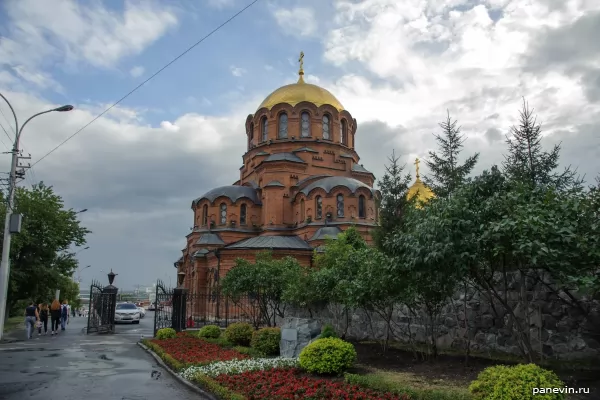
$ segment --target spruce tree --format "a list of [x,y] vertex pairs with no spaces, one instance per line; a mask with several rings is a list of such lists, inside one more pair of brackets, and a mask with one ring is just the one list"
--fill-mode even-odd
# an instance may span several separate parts
[[386,238],[395,230],[399,228],[402,224],[403,217],[407,206],[410,202],[407,198],[407,194],[411,178],[410,174],[403,174],[406,165],[400,165],[399,158],[395,156],[394,150],[388,158],[389,164],[385,166],[386,172],[380,181],[379,188],[380,195],[377,202],[379,213],[378,227],[373,231],[373,238],[377,246],[381,250],[385,249],[383,245]]
[[448,111],[447,120],[439,125],[444,132],[440,135],[434,134],[439,148],[439,153],[432,151],[429,152],[429,160],[424,160],[431,173],[424,177],[424,181],[432,190],[437,197],[443,198],[448,196],[465,181],[478,161],[479,153],[469,157],[461,165],[459,162],[459,156],[462,150],[465,137],[461,133],[456,120],[452,121]]
[[582,181],[575,178],[576,172],[567,167],[563,173],[555,172],[559,164],[561,145],[557,143],[550,152],[544,150],[542,144],[542,129],[524,98],[520,116],[519,125],[511,127],[510,133],[507,137],[508,153],[503,164],[505,174],[512,180],[534,187],[541,185],[546,186],[552,186],[558,189],[567,189],[581,186]]

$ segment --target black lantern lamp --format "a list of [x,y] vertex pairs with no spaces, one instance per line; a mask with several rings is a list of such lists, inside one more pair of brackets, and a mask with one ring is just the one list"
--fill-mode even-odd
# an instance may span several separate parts
[[110,273],[108,273],[108,277],[109,285],[113,285],[113,284],[115,277],[119,274],[115,274],[111,269]]
[[177,274],[178,284],[179,287],[183,286],[184,281],[186,274],[186,273],[182,271]]

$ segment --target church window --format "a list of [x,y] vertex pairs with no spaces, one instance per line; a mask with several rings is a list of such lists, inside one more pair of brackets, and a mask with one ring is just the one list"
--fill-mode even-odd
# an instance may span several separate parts
[[362,195],[360,195],[358,200],[358,210],[359,218],[365,218],[365,197]]
[[331,139],[330,130],[330,118],[328,115],[324,115],[322,119],[322,123],[323,139],[329,140]]
[[321,219],[322,217],[322,197],[317,195],[315,200],[316,202],[316,219]]
[[227,220],[227,206],[225,203],[221,203],[220,208],[220,224],[226,224]]
[[309,137],[310,135],[310,116],[308,112],[303,112],[301,115],[301,137]]
[[337,217],[344,217],[344,198],[342,194],[338,194],[337,197]]
[[347,145],[347,124],[346,120],[342,120],[340,126],[340,138],[341,144],[346,145]]
[[267,141],[268,133],[268,122],[266,117],[263,117],[261,124],[261,128],[262,130],[261,132],[262,136],[261,140],[262,142],[266,142]]
[[247,208],[246,204],[241,204],[240,209],[240,225],[246,225],[246,220]]
[[281,113],[279,116],[279,123],[278,138],[287,138],[288,136],[288,117],[286,113]]
[[305,203],[304,199],[301,199],[300,204],[300,214],[301,222],[304,222],[305,220]]
[[202,221],[202,225],[207,225],[208,223],[208,205],[205,204],[203,207]]

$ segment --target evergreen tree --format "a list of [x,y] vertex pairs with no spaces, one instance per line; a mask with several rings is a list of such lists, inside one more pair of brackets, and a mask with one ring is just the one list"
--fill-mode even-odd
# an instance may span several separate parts
[[384,242],[386,237],[401,226],[407,205],[412,201],[407,199],[407,194],[411,178],[410,174],[403,175],[405,165],[399,165],[399,157],[395,156],[394,150],[389,158],[388,156],[389,164],[385,166],[386,171],[379,185],[380,196],[377,201],[377,205],[379,212],[378,228],[373,231],[373,238],[378,248],[384,250]]
[[424,161],[430,171],[430,175],[424,177],[425,183],[430,187],[437,197],[446,197],[464,182],[478,161],[479,153],[467,158],[463,164],[459,164],[459,156],[462,150],[465,139],[464,135],[461,135],[459,127],[456,120],[452,121],[448,111],[447,120],[439,124],[443,131],[442,135],[434,135],[438,144],[439,152],[429,151],[429,160]]
[[533,187],[540,185],[549,185],[559,189],[581,188],[581,180],[575,178],[576,172],[567,167],[563,173],[556,172],[559,162],[561,144],[555,145],[551,151],[545,151],[541,143],[542,137],[541,125],[537,121],[527,103],[524,99],[523,106],[520,112],[520,121],[518,126],[511,127],[510,133],[507,137],[508,153],[503,164],[505,174],[512,180],[522,182]]

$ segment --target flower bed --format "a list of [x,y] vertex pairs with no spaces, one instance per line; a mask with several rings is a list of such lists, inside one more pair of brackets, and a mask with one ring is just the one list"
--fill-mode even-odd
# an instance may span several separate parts
[[210,377],[214,378],[220,375],[233,375],[252,371],[267,370],[275,368],[285,369],[288,368],[293,368],[298,366],[298,360],[294,358],[260,358],[256,359],[234,360],[216,362],[202,366],[193,366],[184,370],[180,375],[186,379],[192,380],[196,374],[200,373]]
[[372,400],[409,400],[410,398],[406,395],[399,396],[394,394],[384,393],[341,382],[336,382],[332,380],[303,375],[299,370],[295,369],[277,369],[253,371],[235,375],[222,374],[216,377],[215,381],[230,390],[244,395],[249,400],[265,400],[308,399]]
[[150,342],[160,347],[164,352],[172,357],[180,363],[194,365],[203,365],[218,361],[224,361],[237,359],[240,360],[249,358],[249,356],[241,353],[233,349],[227,349],[220,346],[190,335],[185,334],[178,334],[176,338],[158,340],[158,339],[151,340]]

